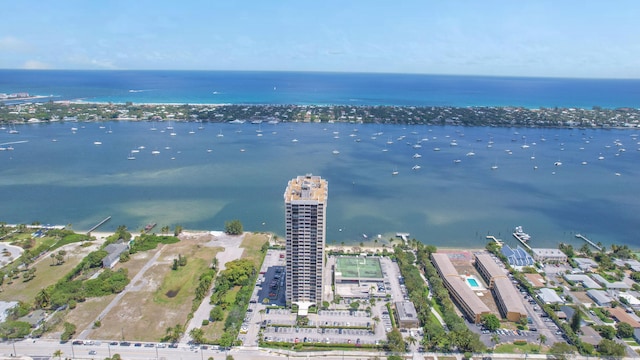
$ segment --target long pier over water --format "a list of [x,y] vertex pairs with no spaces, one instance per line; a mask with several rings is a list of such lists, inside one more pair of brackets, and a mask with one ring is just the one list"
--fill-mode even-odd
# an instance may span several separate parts
[[108,216],[96,225],[92,227],[92,228],[88,230],[87,234],[91,234],[90,233],[98,228],[111,219],[111,216]]
[[599,246],[594,243],[590,240],[584,236],[580,234],[576,234],[575,237],[583,240],[589,244],[590,245],[597,249],[598,251],[602,251],[602,247]]

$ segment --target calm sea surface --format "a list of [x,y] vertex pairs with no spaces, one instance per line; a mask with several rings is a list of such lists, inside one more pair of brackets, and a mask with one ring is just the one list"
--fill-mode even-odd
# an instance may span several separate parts
[[[603,244],[618,243],[638,247],[640,196],[637,191],[640,157],[638,131],[629,130],[573,130],[334,124],[202,124],[175,123],[172,137],[166,123],[107,122],[103,123],[60,123],[18,126],[19,134],[0,133],[0,144],[15,142],[13,151],[0,151],[0,220],[10,223],[31,223],[72,224],[75,229],[86,230],[107,216],[113,216],[103,229],[113,229],[123,224],[136,231],[148,223],[198,229],[222,229],[226,220],[240,219],[248,230],[284,232],[283,195],[288,179],[309,172],[329,179],[327,242],[352,244],[405,232],[422,241],[444,247],[482,247],[488,233],[513,243],[511,233],[518,224],[531,234],[533,246],[556,246],[559,241],[582,245],[574,236],[577,231]],[[640,106],[639,81],[533,79],[343,74],[176,72],[103,72],[1,71],[0,92],[26,91],[39,95],[53,94],[58,99],[125,102],[216,103],[451,105],[592,106]]]
[[[35,220],[55,224],[73,224],[74,229],[87,229],[108,215],[114,216],[104,228],[111,229],[122,224],[136,230],[151,222],[172,226],[178,224],[190,229],[222,229],[226,220],[240,219],[247,229],[283,232],[283,195],[288,179],[309,172],[329,180],[328,243],[356,243],[382,235],[385,239],[397,232],[407,232],[417,239],[440,246],[473,247],[484,245],[487,233],[510,241],[513,226],[522,225],[537,246],[555,246],[559,241],[574,242],[575,231],[601,242],[637,245],[640,204],[638,192],[640,146],[633,130],[553,130],[486,128],[334,124],[203,124],[203,130],[192,124],[175,123],[172,137],[166,123],[109,122],[105,123],[61,123],[19,126],[20,134],[0,133],[0,142],[29,141],[13,145],[15,151],[0,151],[0,212],[7,223],[29,223]],[[127,160],[133,150],[139,150],[134,160]]]
[[607,108],[626,107],[640,107],[640,80],[576,79],[421,75],[393,74],[311,73],[299,72],[226,72],[204,71],[66,71],[0,70],[0,92],[9,93],[25,91],[36,95],[53,95],[54,100],[82,100],[99,102],[176,103],[207,104],[211,103],[248,104],[314,104],[426,106],[520,106],[533,108],[546,107],[573,107],[588,108],[599,106]]

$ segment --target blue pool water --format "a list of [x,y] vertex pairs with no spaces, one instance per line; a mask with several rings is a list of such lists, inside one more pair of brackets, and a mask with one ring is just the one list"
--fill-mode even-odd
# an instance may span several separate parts
[[471,287],[479,287],[479,285],[477,281],[475,279],[471,278],[467,278],[467,281]]

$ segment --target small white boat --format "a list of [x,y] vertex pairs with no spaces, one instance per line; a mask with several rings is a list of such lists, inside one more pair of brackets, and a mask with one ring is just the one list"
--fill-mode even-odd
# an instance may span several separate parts
[[562,164],[563,163],[559,161],[555,161],[557,162],[554,162],[554,166],[561,166]]
[[332,154],[337,155],[341,153],[337,150],[333,150],[332,153]]
[[475,153],[472,151],[469,152],[465,155],[469,157],[471,156],[475,156]]
[[133,151],[132,151],[127,158],[129,160],[134,160],[136,159],[134,155],[133,156]]
[[292,141],[293,143],[297,143],[298,141],[299,140],[294,138]]
[[421,158],[422,156],[423,155],[417,153],[413,155],[413,158]]
[[150,153],[153,155],[159,155],[160,153],[160,151],[156,150],[154,150]]
[[437,147],[432,150],[434,151],[440,151],[440,148]]
[[491,166],[491,170],[497,170],[498,168],[498,166],[494,164],[495,165]]
[[98,141],[94,141],[94,145],[102,145],[102,142]]
[[457,163],[461,163],[461,160],[459,159],[455,159],[453,162],[457,164]]
[[421,169],[421,166],[419,165],[414,165],[412,168],[412,170],[417,170]]

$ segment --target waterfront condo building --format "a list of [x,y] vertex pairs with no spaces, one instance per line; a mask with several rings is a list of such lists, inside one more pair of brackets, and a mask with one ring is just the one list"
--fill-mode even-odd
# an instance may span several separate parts
[[322,305],[324,258],[323,254],[325,242],[326,212],[328,189],[328,182],[319,176],[305,175],[293,179],[289,182],[284,194],[285,208],[286,250],[286,299],[287,305],[297,304],[300,311],[306,311],[310,305],[314,304],[318,306]]

